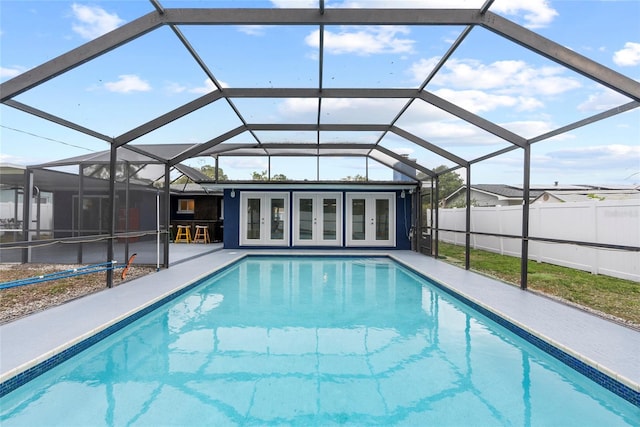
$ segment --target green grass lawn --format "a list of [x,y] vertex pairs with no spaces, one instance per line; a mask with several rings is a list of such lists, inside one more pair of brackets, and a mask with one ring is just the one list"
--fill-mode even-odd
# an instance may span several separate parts
[[[611,277],[544,263],[529,261],[528,266],[528,289],[539,291],[616,317],[640,326],[640,283]],[[470,255],[470,263],[471,269],[519,286],[520,280],[520,258],[502,255],[486,251],[472,249]],[[439,242],[439,256],[445,261],[464,267],[465,247]]]

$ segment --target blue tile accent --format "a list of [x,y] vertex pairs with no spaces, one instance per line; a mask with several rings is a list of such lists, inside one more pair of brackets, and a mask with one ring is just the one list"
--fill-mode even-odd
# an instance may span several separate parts
[[565,364],[603,387],[635,405],[640,407],[640,392],[636,391],[592,366],[587,364],[568,353],[552,345],[539,337],[512,323],[484,307],[479,305],[446,286],[414,270],[407,266],[404,266],[427,281],[434,286],[462,302],[473,309],[544,351]]
[[[2,397],[40,375],[58,365],[102,340],[133,322],[192,289],[209,278],[205,277],[173,293],[104,329],[98,333],[83,340],[11,378],[1,383],[0,384],[0,397]],[[216,271],[216,273],[222,272],[232,266],[230,265]]]
[[[640,393],[602,372],[516,325],[512,323],[445,286],[399,262],[395,261],[409,269],[434,286],[455,298],[544,351],[603,387],[635,405],[640,407]],[[0,397],[5,395],[105,338],[133,322],[199,285],[209,278],[203,278],[181,289],[170,295],[93,335],[63,351],[15,376],[0,384]],[[216,274],[224,271],[235,264],[235,262],[215,272]]]

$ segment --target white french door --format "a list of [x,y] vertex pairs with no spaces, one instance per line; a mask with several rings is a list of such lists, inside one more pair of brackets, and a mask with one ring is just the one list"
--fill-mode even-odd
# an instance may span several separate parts
[[293,194],[294,205],[293,214],[293,242],[294,246],[309,245],[340,246],[342,242],[342,198],[340,193],[318,193],[302,192]]
[[240,245],[258,245],[289,246],[289,193],[263,193],[241,192],[240,238]]
[[346,246],[395,246],[395,193],[346,193]]

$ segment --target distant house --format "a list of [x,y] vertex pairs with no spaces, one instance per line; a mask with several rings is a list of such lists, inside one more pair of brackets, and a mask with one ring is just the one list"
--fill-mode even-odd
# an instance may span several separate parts
[[[550,186],[535,185],[530,187],[529,196],[530,203],[551,203],[576,202],[598,200],[627,200],[640,198],[640,188],[629,186],[562,185],[555,184]],[[523,190],[521,186],[498,184],[477,184],[471,186],[471,205],[479,207],[521,205],[523,198]],[[466,196],[466,185],[463,185],[441,203],[442,207],[448,208],[465,206]]]
[[640,188],[628,187],[627,188],[621,187],[616,188],[610,187],[606,188],[600,187],[592,187],[579,190],[571,190],[563,191],[551,190],[545,191],[531,203],[555,203],[592,201],[596,200],[600,201],[627,200],[636,200],[640,199]]
[[[500,184],[477,184],[471,186],[471,205],[480,207],[493,206],[500,206],[521,205],[523,198],[523,188],[515,186]],[[442,202],[442,207],[448,208],[457,207],[462,207],[466,205],[466,194],[467,188],[464,184]],[[542,194],[543,190],[536,190],[530,189],[530,200],[533,200]]]

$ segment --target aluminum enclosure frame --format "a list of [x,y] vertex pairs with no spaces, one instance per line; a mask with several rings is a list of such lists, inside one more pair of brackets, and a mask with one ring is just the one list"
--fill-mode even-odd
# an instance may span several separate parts
[[[531,145],[613,116],[638,108],[640,104],[640,83],[600,64],[490,11],[493,0],[488,0],[479,9],[327,9],[322,0],[318,9],[242,9],[164,8],[158,0],[149,0],[155,10],[110,32],[0,84],[0,103],[107,143],[111,152],[109,165],[113,175],[117,149],[123,147],[164,165],[166,171],[193,157],[210,154],[216,161],[223,156],[246,155],[271,156],[270,150],[278,150],[279,155],[296,156],[304,150],[315,149],[315,157],[356,155],[372,159],[400,172],[399,164],[415,169],[434,179],[452,170],[464,168],[470,181],[472,165],[516,149],[523,151],[522,169],[525,195],[529,193]],[[475,27],[481,27],[631,99],[626,104],[527,139],[440,97],[426,90],[430,81]],[[170,27],[188,53],[214,84],[215,90],[114,137],[109,136],[15,100],[17,96],[104,54],[164,26]],[[464,30],[418,89],[367,88],[363,89],[350,88],[334,89],[323,87],[324,27],[331,25],[395,25],[418,26],[451,25],[464,26]],[[185,25],[291,25],[318,26],[320,32],[318,86],[306,88],[224,88],[177,26]],[[396,125],[397,121],[413,102],[424,102],[492,135],[509,144],[506,148],[475,158],[465,159]],[[134,143],[138,138],[211,104],[226,101],[242,124],[220,135],[212,135],[208,141],[194,145],[169,156],[161,155]],[[235,98],[287,98],[291,97],[317,99],[317,120],[315,124],[265,124],[248,122],[234,103]],[[350,124],[338,125],[324,124],[321,120],[322,100],[331,98],[405,99],[406,103],[391,122],[375,124]],[[455,167],[436,173],[424,165],[392,152],[379,144],[388,132],[452,162]],[[368,144],[331,144],[321,143],[320,133],[324,131],[374,131],[382,133],[379,139]],[[317,134],[316,144],[271,144],[263,142],[255,132],[268,131],[311,131]],[[529,238],[528,223],[528,204],[526,196],[523,211],[521,288],[527,289],[526,255]],[[221,150],[217,149],[221,144],[246,132],[256,143]],[[467,225],[467,263],[468,268],[469,239],[470,231]]]

